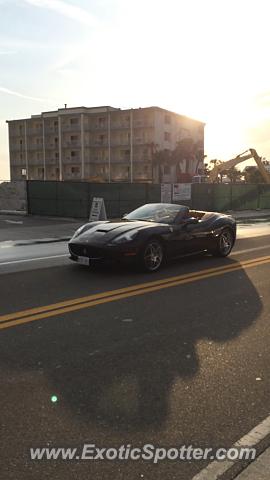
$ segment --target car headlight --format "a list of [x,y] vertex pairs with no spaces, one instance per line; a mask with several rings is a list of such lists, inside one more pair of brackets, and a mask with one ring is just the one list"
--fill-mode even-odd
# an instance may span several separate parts
[[137,236],[138,232],[139,231],[133,230],[131,231],[129,231],[118,236],[114,239],[113,239],[111,243],[114,244],[119,244],[131,241],[132,240]]

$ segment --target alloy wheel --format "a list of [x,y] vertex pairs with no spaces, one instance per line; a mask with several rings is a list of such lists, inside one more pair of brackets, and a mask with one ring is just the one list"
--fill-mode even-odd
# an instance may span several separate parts
[[232,233],[228,230],[226,230],[221,233],[219,241],[220,250],[223,255],[225,255],[229,254],[232,248],[233,244],[233,237]]
[[162,262],[163,258],[163,249],[161,244],[157,241],[152,240],[154,241],[149,242],[146,247],[144,253],[144,262],[145,266],[149,271],[153,271],[157,270],[160,266]]

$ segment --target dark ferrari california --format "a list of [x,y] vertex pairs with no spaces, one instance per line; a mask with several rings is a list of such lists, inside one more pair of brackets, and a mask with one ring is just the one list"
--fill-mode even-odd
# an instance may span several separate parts
[[87,266],[93,261],[111,259],[120,261],[129,259],[134,261],[145,270],[151,272],[157,271],[164,261],[168,258],[175,258],[183,255],[205,251],[217,256],[225,257],[230,254],[236,239],[236,222],[232,217],[220,213],[191,210],[186,206],[171,204],[158,203],[144,205],[126,215],[119,221],[97,221],[88,223],[80,227],[75,233],[69,243],[70,259]]

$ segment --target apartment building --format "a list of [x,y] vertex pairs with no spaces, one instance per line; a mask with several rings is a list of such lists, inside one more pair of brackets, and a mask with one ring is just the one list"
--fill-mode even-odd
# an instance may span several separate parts
[[[69,108],[61,108],[56,111],[46,112],[24,119],[7,121],[9,130],[10,171],[12,180],[26,179],[31,180],[80,180],[94,182],[140,182],[177,181],[177,173],[174,165],[167,165],[157,166],[153,160],[154,153],[159,150],[172,150],[181,139],[192,138],[203,157],[204,143],[204,127],[203,123],[158,107],[131,109],[125,110],[107,106],[90,108],[83,107]],[[180,170],[183,174],[194,175],[203,165],[195,159],[183,165]]]

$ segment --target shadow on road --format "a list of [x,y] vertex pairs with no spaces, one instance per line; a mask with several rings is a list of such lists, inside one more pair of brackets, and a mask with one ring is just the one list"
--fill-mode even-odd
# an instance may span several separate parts
[[[172,288],[122,301],[121,308],[117,302],[68,314],[62,318],[41,321],[1,332],[0,345],[0,366],[23,372],[42,370],[51,386],[71,412],[77,415],[90,425],[126,431],[158,429],[163,425],[168,415],[171,391],[178,378],[192,378],[200,372],[200,362],[196,350],[197,342],[206,339],[216,342],[228,342],[237,337],[254,323],[262,308],[258,293],[244,270]],[[237,264],[231,258],[221,264]],[[78,275],[86,276],[85,271],[78,271]],[[97,274],[101,276],[107,272],[103,270]],[[130,318],[124,318],[128,311]],[[92,280],[95,274],[91,273]]]

